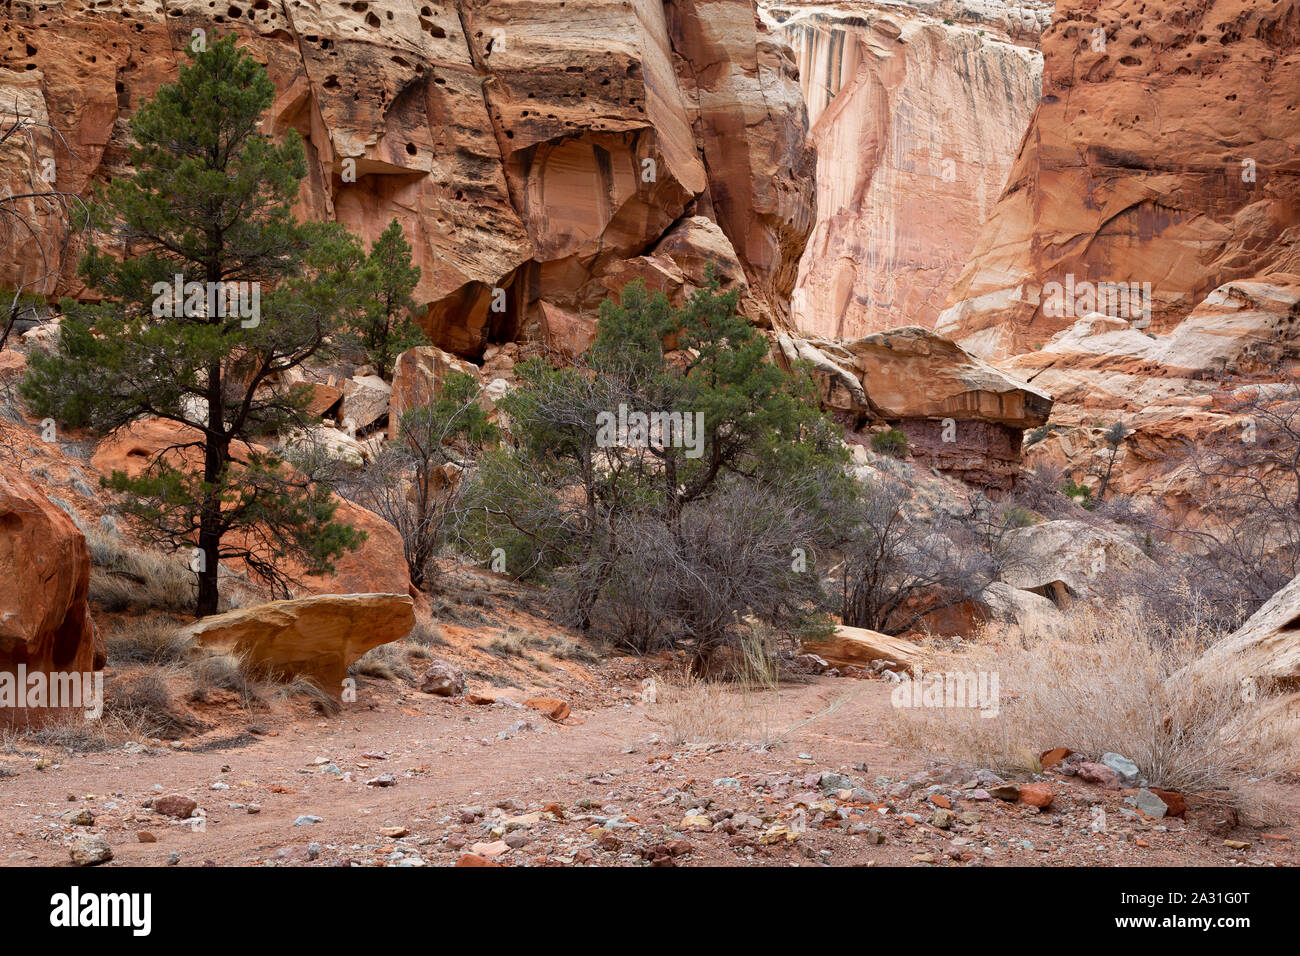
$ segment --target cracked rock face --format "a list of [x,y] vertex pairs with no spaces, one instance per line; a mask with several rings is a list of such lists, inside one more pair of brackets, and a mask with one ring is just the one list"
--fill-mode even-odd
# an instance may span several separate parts
[[[797,262],[813,219],[813,160],[791,52],[759,21],[753,0],[570,0],[562,7],[518,0],[363,0],[357,3],[313,0],[117,0],[39,4],[19,1],[0,17],[0,95],[35,117],[46,118],[68,141],[65,150],[51,137],[38,143],[39,159],[53,159],[59,188],[85,195],[93,184],[126,172],[127,120],[141,101],[175,78],[195,31],[238,33],[242,45],[265,64],[278,92],[263,128],[274,136],[296,129],[306,144],[310,171],[299,198],[302,217],[342,222],[369,242],[395,217],[401,222],[423,275],[415,297],[435,346],[477,360],[491,343],[570,340],[619,280],[638,273],[641,257],[668,258],[654,267],[676,296],[695,288],[693,262],[704,256],[726,259],[730,283],[744,286],[744,312],[760,325],[785,327]],[[33,264],[6,263],[0,281],[11,281]],[[82,292],[69,266],[58,293]],[[722,234],[682,226],[702,217]],[[707,238],[703,250],[679,239]]]

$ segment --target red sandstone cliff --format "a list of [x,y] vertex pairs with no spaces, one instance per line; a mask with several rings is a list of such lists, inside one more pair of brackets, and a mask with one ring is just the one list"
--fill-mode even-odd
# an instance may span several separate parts
[[[402,222],[423,273],[417,295],[435,345],[476,358],[491,344],[526,338],[569,347],[585,345],[599,301],[636,274],[677,296],[697,282],[709,260],[745,289],[744,308],[757,323],[784,325],[797,262],[813,218],[813,161],[791,53],[758,21],[753,0],[569,0],[564,5],[508,0],[318,2],[314,0],[233,0],[218,7],[190,0],[115,0],[47,5],[19,1],[0,13],[0,102],[53,125],[68,141],[41,136],[35,160],[52,160],[58,188],[80,194],[123,169],[130,111],[172,78],[195,31],[234,31],[267,67],[279,94],[265,125],[273,135],[295,128],[306,142],[311,171],[300,200],[303,217],[340,220],[369,241],[395,216]],[[0,264],[0,283],[35,268],[30,258]]]
[[1215,288],[1233,280],[1300,270],[1300,7],[1296,0],[1175,0],[1157,5],[1138,0],[1061,0],[1042,42],[1045,64],[1043,95],[1004,192],[951,294],[936,329],[987,358],[1029,351],[1085,316],[1078,310],[1051,316],[1043,286],[1050,282],[1150,283],[1150,332],[1169,331]]

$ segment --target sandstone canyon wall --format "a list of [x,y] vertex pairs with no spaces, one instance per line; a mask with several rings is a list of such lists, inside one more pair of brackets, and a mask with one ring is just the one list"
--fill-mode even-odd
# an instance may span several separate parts
[[1021,140],[1040,95],[1042,63],[1036,47],[1051,6],[1038,3],[879,3],[866,0],[821,3],[797,1],[767,4],[766,12],[794,48],[817,156],[817,221],[800,265],[793,305],[796,328],[814,335],[849,338],[904,325],[933,327],[1005,184]]
[[[587,344],[600,300],[635,276],[678,297],[698,283],[708,262],[744,291],[743,308],[758,325],[785,326],[798,258],[813,220],[813,161],[791,53],[758,19],[753,0],[568,0],[562,4],[509,0],[235,0],[217,5],[194,0],[67,0],[50,4],[16,1],[0,12],[0,100],[58,132],[38,131],[35,163],[53,162],[59,188],[80,195],[124,169],[131,111],[163,83],[173,80],[196,31],[238,33],[242,44],[266,65],[279,93],[265,126],[274,135],[294,128],[305,140],[311,170],[301,194],[301,216],[341,221],[369,241],[394,217],[401,221],[423,273],[416,297],[435,345],[475,360],[493,343],[530,340],[570,351]],[[0,281],[13,282],[37,267],[21,257],[0,267]],[[58,292],[80,292],[68,271]],[[7,163],[6,176],[32,175]]]
[[1083,317],[1088,305],[1062,313],[1043,290],[1048,282],[1150,283],[1149,313],[1140,326],[1154,333],[1170,330],[1215,288],[1235,280],[1300,270],[1300,4],[1293,0],[1173,0],[1155,5],[1144,0],[1061,0],[1042,41],[1045,64],[1043,95],[1003,195],[953,290],[936,329],[985,357],[1003,357],[1032,350]]
[[[1026,452],[1027,464],[1062,467],[1090,487],[1109,458],[1104,429],[1118,420],[1131,431],[1116,453],[1112,492],[1156,499],[1194,524],[1209,490],[1187,463],[1198,450],[1249,432],[1242,401],[1255,394],[1285,399],[1289,387],[1278,383],[1300,372],[1300,3],[1290,0],[1260,4],[1229,0],[1178,0],[1157,6],[1129,0],[1058,3],[1044,40],[1045,90],[1008,184],[953,292],[936,330],[1054,396],[1050,428],[1033,435]],[[1129,297],[1096,295],[1103,283],[1137,292]]]

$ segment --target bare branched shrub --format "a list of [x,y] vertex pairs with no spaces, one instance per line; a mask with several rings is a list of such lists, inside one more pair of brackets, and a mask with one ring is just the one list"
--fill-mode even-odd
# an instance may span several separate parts
[[1040,753],[1062,745],[1094,759],[1109,751],[1132,758],[1150,784],[1189,793],[1226,791],[1240,801],[1249,782],[1296,769],[1300,762],[1300,741],[1293,727],[1262,719],[1267,692],[1244,692],[1243,675],[1226,668],[1209,672],[1189,667],[1217,634],[1193,631],[1152,633],[1153,625],[1137,605],[1127,604],[1103,613],[1076,606],[1066,627],[1045,638],[1033,624],[998,635],[1000,648],[973,653],[964,665],[953,662],[952,670],[979,667],[997,673],[1000,696],[997,716],[985,717],[975,708],[896,708],[889,736],[900,745],[950,759],[1004,771],[1033,771]]
[[404,553],[413,585],[420,588],[438,568],[434,559],[442,547],[466,484],[468,471],[485,443],[495,440],[496,431],[481,408],[477,384],[469,374],[457,373],[448,376],[436,395],[429,384],[424,393],[412,396],[414,406],[400,416],[400,437],[386,444],[344,493],[392,523],[402,536]]
[[698,661],[708,660],[720,647],[733,646],[751,630],[745,620],[752,615],[773,626],[798,627],[810,611],[823,608],[824,597],[816,571],[814,543],[818,540],[811,516],[798,493],[765,485],[726,482],[708,500],[685,506],[677,529],[658,520],[632,520],[619,527],[620,549],[606,596],[621,627],[619,639],[638,652],[653,652],[676,646],[691,646]]
[[863,488],[840,573],[842,621],[846,624],[895,635],[914,628],[928,615],[979,597],[987,586],[1023,566],[1025,557],[1012,532],[1024,525],[1028,513],[1013,503],[994,504],[977,492],[969,492],[967,502],[928,502],[920,500],[905,481],[883,477]]
[[1234,416],[1234,425],[1205,436],[1197,446],[1189,445],[1184,467],[1200,491],[1196,522],[1163,522],[1180,549],[1195,557],[1197,582],[1207,598],[1225,608],[1225,618],[1239,600],[1249,615],[1300,572],[1300,379],[1292,377],[1280,382],[1242,388],[1228,399],[1223,410]]
[[1079,518],[1082,510],[1072,501],[1060,492],[1066,478],[1064,469],[1044,465],[1024,473],[1005,500],[1041,515],[1048,520],[1064,518]]

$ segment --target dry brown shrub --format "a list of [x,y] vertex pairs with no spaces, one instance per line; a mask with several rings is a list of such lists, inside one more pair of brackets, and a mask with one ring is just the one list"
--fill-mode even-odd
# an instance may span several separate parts
[[1094,760],[1110,751],[1132,759],[1150,784],[1187,793],[1226,793],[1231,801],[1241,803],[1249,783],[1300,768],[1300,741],[1295,723],[1263,718],[1275,706],[1268,689],[1249,682],[1249,675],[1231,668],[1210,671],[1189,667],[1219,635],[1189,626],[1176,633],[1157,629],[1135,604],[1122,603],[1103,612],[1078,605],[1068,613],[1064,627],[1028,622],[1019,628],[989,628],[979,637],[976,649],[952,662],[949,671],[988,669],[998,675],[999,703],[996,715],[985,717],[972,707],[896,707],[888,734],[894,743],[926,754],[1007,772],[1038,771],[1038,753],[1063,745]]

